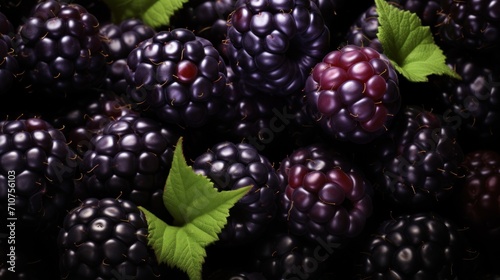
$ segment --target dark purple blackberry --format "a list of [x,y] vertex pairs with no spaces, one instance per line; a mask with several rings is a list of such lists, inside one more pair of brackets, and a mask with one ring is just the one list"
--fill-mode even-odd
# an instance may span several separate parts
[[406,210],[424,210],[437,209],[439,205],[448,200],[455,189],[455,185],[461,176],[460,164],[464,158],[461,146],[456,140],[456,130],[439,115],[415,106],[405,108],[396,124],[390,130],[387,135],[379,139],[373,147],[375,162],[371,169],[375,173],[374,179],[387,200]]
[[311,118],[329,135],[337,139],[359,143],[366,143],[371,141],[386,132],[394,116],[399,112],[401,101],[398,82],[398,77],[391,63],[384,55],[369,47],[360,47],[353,45],[349,45],[329,53],[316,65],[309,76],[305,88],[307,108]]
[[463,245],[457,227],[448,219],[432,213],[420,213],[411,215],[404,215],[388,220],[383,221],[377,231],[368,239],[367,243],[363,249],[359,263],[358,277],[355,279],[456,279],[462,261]]
[[342,244],[361,233],[368,219],[372,213],[372,197],[373,191],[371,185],[360,170],[343,156],[320,144],[314,144],[306,147],[298,148],[282,161],[279,169],[282,185],[281,207],[283,216],[287,224],[289,232],[294,235],[303,236],[314,242],[320,240]]
[[227,224],[219,235],[221,245],[241,244],[259,237],[274,220],[277,212],[277,199],[280,185],[278,176],[275,169],[266,157],[260,154],[258,150],[251,145],[243,143],[234,144],[230,142],[223,142],[215,145],[206,152],[198,156],[194,161],[192,167],[199,174],[205,175],[213,182],[215,187],[222,191],[236,189],[251,185],[252,189],[231,208]]
[[13,84],[17,82],[19,77],[21,73],[12,42],[12,38],[14,35],[14,27],[4,14],[0,12],[0,61],[3,61],[0,64],[0,95],[6,95],[13,86]]
[[121,95],[126,93],[127,84],[125,78],[125,73],[127,65],[127,57],[132,50],[137,47],[139,43],[154,36],[155,30],[138,19],[127,19],[117,24],[109,23],[102,26],[99,32],[106,39],[104,39],[107,52],[108,68],[106,79],[105,88]]
[[102,128],[102,132],[92,137],[89,150],[84,154],[81,170],[83,177],[75,192],[75,197],[81,200],[92,197],[99,198],[120,198],[129,200],[136,204],[147,208],[158,215],[166,215],[162,199],[163,191],[171,165],[174,147],[178,139],[178,132],[170,127],[165,126],[154,120],[136,115],[125,115],[109,123]]
[[57,225],[61,214],[70,204],[74,190],[77,164],[77,156],[68,146],[63,133],[42,119],[31,118],[0,122],[0,198],[2,202],[0,206],[2,220],[7,221],[8,209],[7,201],[12,202],[12,195],[15,195],[15,206],[16,228],[21,229],[40,231],[48,230]]
[[15,41],[15,48],[18,55],[18,61],[24,72],[23,81],[26,87],[36,95],[40,95],[42,91],[48,93],[48,97],[60,97],[75,96],[79,93],[84,94],[88,89],[100,86],[106,73],[106,64],[102,38],[99,34],[99,21],[83,7],[77,4],[70,3],[68,4],[53,0],[40,2],[34,7],[29,17],[18,29]]
[[229,280],[266,280],[266,278],[259,272],[253,272],[249,273],[244,272],[240,273],[237,273],[237,274],[230,277]]
[[147,246],[148,227],[145,216],[134,203],[126,200],[109,198],[103,199],[90,198],[82,202],[80,206],[73,209],[66,216],[58,237],[57,243],[60,254],[60,259],[59,263],[61,278],[67,279],[159,279],[162,275],[153,251]]
[[190,30],[180,28],[169,31],[161,31],[151,38],[143,42],[129,54],[127,61],[126,79],[128,84],[127,93],[131,100],[141,105],[146,111],[150,111],[163,122],[177,124],[184,127],[200,127],[207,123],[220,109],[220,104],[226,89],[226,66],[218,52],[208,40],[197,36]]
[[450,53],[447,58],[448,66],[456,71],[462,78],[462,80],[440,77],[437,83],[441,94],[441,98],[447,109],[445,113],[446,119],[456,127],[459,131],[461,140],[466,141],[470,146],[479,148],[487,143],[492,147],[497,147],[500,136],[500,86],[499,82],[500,72],[500,67],[497,60],[493,60],[489,57],[474,55],[468,55],[462,52],[457,53]]
[[290,95],[301,91],[312,67],[322,59],[330,47],[329,34],[329,29],[325,26],[323,18],[316,4],[308,0],[280,1],[276,0],[258,1],[240,0],[236,2],[235,9],[228,18],[227,47],[229,62],[236,75],[240,76],[246,85],[268,94],[281,96]]
[[494,52],[498,49],[500,42],[500,4],[497,0],[469,1],[441,0],[442,9],[442,21],[438,22],[439,26],[438,32],[441,39],[441,43],[453,48],[462,48],[474,51],[489,51]]

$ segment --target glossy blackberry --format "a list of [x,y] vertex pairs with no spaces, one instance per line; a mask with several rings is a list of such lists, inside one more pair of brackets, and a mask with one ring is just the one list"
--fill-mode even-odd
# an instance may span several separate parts
[[17,61],[17,56],[15,53],[12,42],[12,38],[14,35],[14,27],[8,19],[4,14],[0,12],[0,59],[2,62],[0,65],[0,96],[6,96],[13,86],[14,83],[18,82],[18,77],[22,74]]
[[169,172],[173,155],[173,148],[178,138],[178,132],[149,118],[135,115],[125,115],[105,125],[100,133],[91,138],[89,150],[84,154],[81,170],[83,177],[75,192],[77,198],[81,200],[92,197],[99,198],[121,198],[129,200],[136,204],[147,208],[158,215],[165,215],[165,211],[162,198],[164,186]]
[[463,154],[460,143],[456,141],[456,131],[452,125],[444,120],[443,117],[419,107],[413,106],[405,108],[397,123],[386,136],[378,140],[373,149],[374,153],[375,163],[372,169],[375,173],[374,179],[387,200],[406,210],[425,210],[436,209],[442,203],[448,200],[455,189],[455,185],[462,175],[459,166],[463,159]]
[[77,95],[77,93],[83,94],[90,88],[100,86],[106,73],[106,64],[102,38],[99,34],[99,21],[83,7],[72,3],[68,4],[52,0],[39,3],[33,8],[29,18],[18,29],[15,41],[15,47],[20,65],[24,71],[23,80],[25,87],[32,91],[34,95],[39,95],[41,91],[47,92],[48,96],[58,98]]
[[57,243],[60,254],[59,263],[61,278],[68,279],[112,279],[121,276],[125,279],[129,278],[138,279],[160,279],[161,271],[158,265],[154,254],[147,244],[148,226],[144,215],[135,204],[127,200],[106,198],[102,199],[90,198],[82,202],[80,206],[73,209],[66,215],[63,226],[59,232]]
[[398,77],[390,61],[382,54],[371,48],[348,45],[338,50],[332,51],[325,56],[322,61],[315,66],[308,78],[305,89],[307,109],[312,119],[329,135],[337,139],[359,143],[367,143],[386,132],[391,123],[394,116],[399,112],[401,101],[398,82]]
[[226,89],[226,66],[218,52],[208,40],[197,36],[192,31],[182,28],[169,31],[161,31],[151,38],[143,42],[129,54],[127,61],[126,79],[128,84],[127,93],[131,100],[141,105],[146,110],[151,112],[163,122],[177,124],[184,127],[200,127],[207,123],[220,109],[220,104]]
[[418,214],[404,215],[388,220],[383,221],[378,229],[368,240],[362,252],[359,264],[358,279],[457,279],[456,271],[460,268],[462,258],[463,246],[457,227],[448,219],[432,213],[423,212]]
[[306,79],[312,67],[324,57],[330,47],[329,34],[329,29],[325,26],[323,18],[316,4],[308,0],[280,1],[276,0],[260,1],[252,1],[240,0],[236,2],[235,9],[228,18],[227,47],[229,62],[236,75],[240,76],[247,85],[268,94],[281,96],[290,95],[302,90]]
[[266,278],[259,272],[254,272],[246,273],[248,272],[243,272],[241,273],[237,273],[237,274],[230,277],[229,280],[266,280]]
[[500,138],[500,88],[498,82],[498,77],[500,77],[500,67],[497,61],[487,57],[475,55],[468,55],[461,52],[457,53],[450,53],[447,58],[448,66],[456,71],[462,78],[462,80],[441,77],[438,82],[442,102],[447,106],[446,117],[453,125],[460,129],[460,137],[472,147],[478,148],[486,143],[493,147],[496,147]]
[[[68,146],[63,133],[42,119],[31,118],[0,122],[0,199],[5,202],[12,200],[8,197],[16,196],[15,203],[16,228],[37,231],[45,231],[56,226],[62,213],[71,202],[75,184],[77,161],[76,155]],[[8,207],[7,203],[1,203],[0,208],[2,218],[7,222]]]
[[126,19],[118,24],[108,23],[102,26],[99,32],[105,38],[104,40],[107,52],[108,68],[105,84],[105,88],[121,95],[126,93],[127,84],[125,78],[125,73],[127,65],[127,59],[128,55],[133,49],[137,47],[139,43],[154,36],[155,30],[138,19]]
[[221,191],[235,189],[251,185],[252,189],[231,208],[227,224],[219,235],[221,245],[241,244],[259,237],[274,220],[277,212],[277,199],[280,185],[278,176],[275,169],[266,157],[260,154],[256,148],[249,144],[241,143],[221,142],[196,158],[192,166],[196,173],[207,176],[213,182],[215,187]]
[[360,170],[343,156],[320,144],[314,144],[306,147],[298,148],[282,161],[279,168],[279,172],[282,183],[281,210],[285,221],[291,234],[302,236],[314,242],[320,240],[342,244],[361,233],[368,219],[372,213],[372,197],[373,191],[371,185]]
[[494,52],[498,48],[500,41],[500,3],[496,0],[474,1],[464,1],[442,0],[442,14],[444,15],[439,23],[439,27],[438,31],[441,39],[441,43],[453,48],[462,48],[474,51],[490,51]]

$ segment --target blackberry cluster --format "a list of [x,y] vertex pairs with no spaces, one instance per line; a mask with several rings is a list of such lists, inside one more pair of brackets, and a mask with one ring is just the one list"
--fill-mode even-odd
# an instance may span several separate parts
[[0,59],[2,62],[0,65],[0,95],[6,95],[13,86],[21,72],[17,61],[12,42],[12,38],[14,33],[14,27],[8,19],[4,14],[0,12]]
[[15,203],[16,227],[20,230],[48,231],[57,225],[61,216],[72,200],[75,184],[77,165],[77,156],[67,145],[65,137],[62,132],[52,126],[47,122],[41,119],[29,118],[31,119],[20,119],[0,122],[0,198],[2,202],[0,206],[1,216],[7,222],[8,205],[6,202],[12,202],[11,196],[15,194]]
[[192,31],[182,28],[169,31],[161,31],[151,38],[142,42],[139,46],[130,53],[127,59],[126,79],[128,84],[127,93],[131,100],[143,106],[144,110],[152,112],[155,116],[163,122],[177,124],[184,127],[200,127],[207,123],[209,119],[219,112],[223,96],[226,90],[226,66],[219,53],[208,40],[197,36]]
[[398,82],[398,77],[389,59],[372,48],[348,45],[338,50],[332,51],[325,56],[322,61],[314,67],[306,82],[305,89],[307,108],[311,118],[328,134],[337,139],[363,144],[371,141],[386,132],[394,116],[399,112],[401,101]]
[[267,158],[261,155],[254,146],[243,143],[222,142],[214,146],[206,152],[198,156],[194,161],[192,167],[199,174],[205,175],[214,182],[214,186],[221,191],[236,189],[247,186],[252,186],[251,190],[231,208],[227,224],[219,235],[222,245],[241,244],[259,237],[275,219],[277,211],[277,201],[280,184],[279,178],[274,168]]
[[301,91],[312,67],[324,57],[330,46],[329,37],[330,33],[317,6],[309,0],[280,1],[276,0],[260,1],[255,1],[238,0],[234,10],[228,18],[227,43],[227,51],[230,64],[236,75],[238,75],[246,85],[268,94],[282,96],[294,94]]
[[123,95],[126,94],[127,83],[125,79],[125,72],[127,68],[127,58],[129,53],[138,46],[139,43],[154,36],[155,30],[138,19],[126,19],[118,24],[110,23],[103,25],[99,30],[100,34],[104,37],[108,63],[108,72],[107,74],[104,88],[110,90],[119,95]]
[[314,144],[309,146],[297,149],[280,163],[279,172],[282,182],[281,209],[290,233],[295,235],[302,236],[314,242],[320,240],[342,244],[361,233],[367,220],[372,215],[372,187],[361,171],[343,156],[320,144]]
[[75,96],[76,92],[83,93],[90,88],[97,87],[102,83],[106,73],[106,62],[102,38],[99,34],[99,22],[95,16],[87,12],[85,8],[77,4],[56,1],[51,0],[38,3],[33,9],[29,17],[18,29],[15,41],[15,48],[20,66],[24,72],[23,81],[27,89],[38,95],[42,92],[48,93],[48,97],[58,97]]
[[159,216],[166,215],[162,198],[164,186],[171,166],[173,155],[174,146],[178,139],[177,131],[154,120],[136,115],[125,115],[109,123],[102,128],[102,132],[94,136],[90,141],[90,148],[85,154],[80,168],[83,175],[81,182],[76,188],[75,197],[81,200],[88,198],[120,198],[129,200],[138,205],[146,207]]
[[460,165],[463,159],[463,154],[461,146],[456,140],[456,129],[441,116],[416,106],[406,108],[395,125],[386,136],[378,140],[376,149],[375,162],[371,169],[375,172],[375,180],[388,201],[394,202],[400,208],[416,210],[425,210],[436,209],[443,202],[449,199],[455,189],[455,185],[462,175]]
[[358,279],[456,279],[459,268],[462,260],[463,246],[457,227],[449,220],[433,213],[422,213],[410,215],[403,215],[390,220],[383,221],[378,229],[368,240],[359,263],[359,272]]
[[63,225],[59,232],[57,243],[60,254],[59,266],[61,279],[121,279],[131,278],[136,279],[159,279],[161,275],[161,270],[153,253],[147,244],[148,226],[144,215],[135,204],[127,200],[105,199],[98,199],[93,198],[82,201],[80,206],[73,209],[66,215]]

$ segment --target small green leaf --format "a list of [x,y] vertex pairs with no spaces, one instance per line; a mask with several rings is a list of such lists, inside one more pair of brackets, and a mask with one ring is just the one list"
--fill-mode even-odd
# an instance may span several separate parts
[[219,192],[208,178],[195,173],[192,167],[188,166],[183,155],[182,146],[182,138],[180,138],[175,149],[172,164],[167,180],[164,192],[163,201],[168,210],[174,218],[175,225],[169,225],[141,206],[141,210],[145,213],[148,224],[148,244],[152,247],[159,262],[177,267],[186,272],[191,280],[201,280],[202,265],[206,256],[205,247],[218,240],[218,235],[226,224],[230,208],[250,190],[252,185],[234,190]]
[[431,32],[429,26],[422,26],[420,19],[417,15],[408,11],[398,9],[384,0],[375,0],[379,24],[377,36],[382,46],[385,55],[390,59],[396,70],[404,76],[410,81],[417,82],[424,82],[428,80],[427,76],[434,74],[439,75],[448,75],[457,79],[462,78],[446,64],[446,58],[440,48],[435,43]]
[[142,20],[146,24],[154,28],[164,26],[168,26],[170,23],[170,18],[178,9],[182,8],[183,4],[188,2],[190,0],[103,0],[110,8],[113,21],[117,23],[125,19],[132,18],[137,18]]

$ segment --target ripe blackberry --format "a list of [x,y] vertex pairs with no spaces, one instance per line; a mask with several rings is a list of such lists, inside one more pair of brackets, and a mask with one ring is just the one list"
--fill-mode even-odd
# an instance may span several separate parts
[[129,54],[127,61],[126,79],[128,84],[127,93],[132,101],[142,105],[146,111],[150,111],[159,119],[164,122],[177,124],[186,127],[200,127],[207,123],[209,119],[219,112],[221,100],[226,90],[226,66],[218,52],[208,40],[197,36],[190,30],[180,28],[169,31],[161,31],[151,38],[143,42]]
[[348,45],[338,50],[332,51],[325,56],[321,62],[316,65],[307,80],[305,89],[307,109],[312,119],[328,134],[335,138],[356,143],[368,143],[385,132],[391,123],[394,116],[399,112],[401,101],[398,83],[398,77],[391,63],[384,55],[369,47],[360,47],[352,45]]
[[372,214],[372,186],[366,179],[359,169],[341,155],[320,144],[314,144],[306,147],[298,148],[282,161],[279,170],[282,183],[281,209],[290,233],[295,235],[304,236],[310,240],[315,241],[320,240],[342,244],[361,233],[367,220]]
[[452,48],[462,48],[474,51],[490,51],[494,52],[498,47],[500,43],[500,2],[495,0],[475,1],[464,1],[442,0],[442,14],[444,15],[439,23],[439,35],[441,39],[441,43]]
[[240,0],[236,2],[235,9],[228,18],[227,45],[227,50],[229,62],[235,73],[249,86],[268,94],[282,96],[294,94],[302,89],[312,67],[327,53],[330,46],[329,36],[329,29],[325,26],[323,18],[317,6],[309,0],[279,1],[278,0],[258,1]]
[[199,174],[205,175],[213,182],[215,187],[221,191],[235,189],[251,185],[252,189],[231,208],[227,224],[219,235],[221,245],[241,244],[256,238],[260,236],[275,218],[277,211],[277,199],[280,185],[278,176],[275,169],[266,157],[260,154],[258,150],[251,145],[243,143],[236,144],[226,141],[215,145],[206,152],[198,156],[194,161],[192,167]]
[[4,14],[0,12],[0,59],[2,62],[0,65],[0,96],[5,95],[10,91],[14,83],[18,81],[18,77],[19,77],[21,73],[14,50],[12,42],[12,38],[14,33],[14,27],[8,19]]
[[[0,198],[2,202],[12,201],[11,196],[15,194],[15,204],[16,228],[23,228],[28,230],[43,231],[48,230],[59,222],[60,214],[68,207],[73,195],[77,163],[77,158],[75,154],[68,146],[62,132],[52,126],[47,122],[41,119],[31,118],[0,122]],[[8,207],[7,203],[0,203],[1,218],[7,221]]]
[[456,140],[456,130],[439,115],[416,106],[406,107],[398,120],[385,137],[380,138],[375,145],[374,152],[375,163],[371,168],[375,174],[374,179],[388,200],[407,210],[425,210],[436,209],[443,202],[450,198],[461,175],[460,164],[463,159],[462,148]]
[[126,200],[108,198],[104,199],[89,198],[83,201],[80,206],[73,209],[66,215],[63,226],[59,233],[57,243],[60,254],[59,264],[61,277],[65,279],[127,279],[131,277],[135,279],[159,279],[161,272],[154,254],[147,244],[148,226],[144,215],[134,203]]
[[77,4],[70,3],[68,4],[53,0],[37,3],[26,22],[20,26],[17,32],[15,42],[15,48],[18,55],[18,60],[24,72],[23,81],[27,87],[37,95],[42,91],[48,92],[48,97],[75,96],[79,93],[83,93],[90,88],[99,86],[103,81],[106,71],[106,63],[103,51],[103,42],[99,32],[99,21],[83,7]]
[[127,59],[128,55],[133,49],[137,47],[139,43],[154,36],[155,30],[138,19],[126,19],[118,24],[110,23],[106,24],[101,27],[99,32],[104,38],[108,62],[108,69],[105,84],[105,88],[121,95],[126,93],[127,84],[125,78],[125,73],[127,65]]
[[75,192],[75,197],[81,200],[92,197],[97,198],[121,198],[129,200],[138,205],[146,207],[159,216],[166,215],[162,197],[165,184],[170,168],[173,155],[174,146],[178,138],[178,132],[149,118],[136,115],[125,115],[109,123],[102,128],[102,132],[91,138],[89,150],[84,155],[81,167],[83,177]]
[[404,215],[388,220],[383,221],[378,229],[367,241],[360,258],[358,279],[456,279],[456,272],[460,265],[462,257],[463,245],[457,227],[446,218],[432,213],[421,213],[410,215]]

